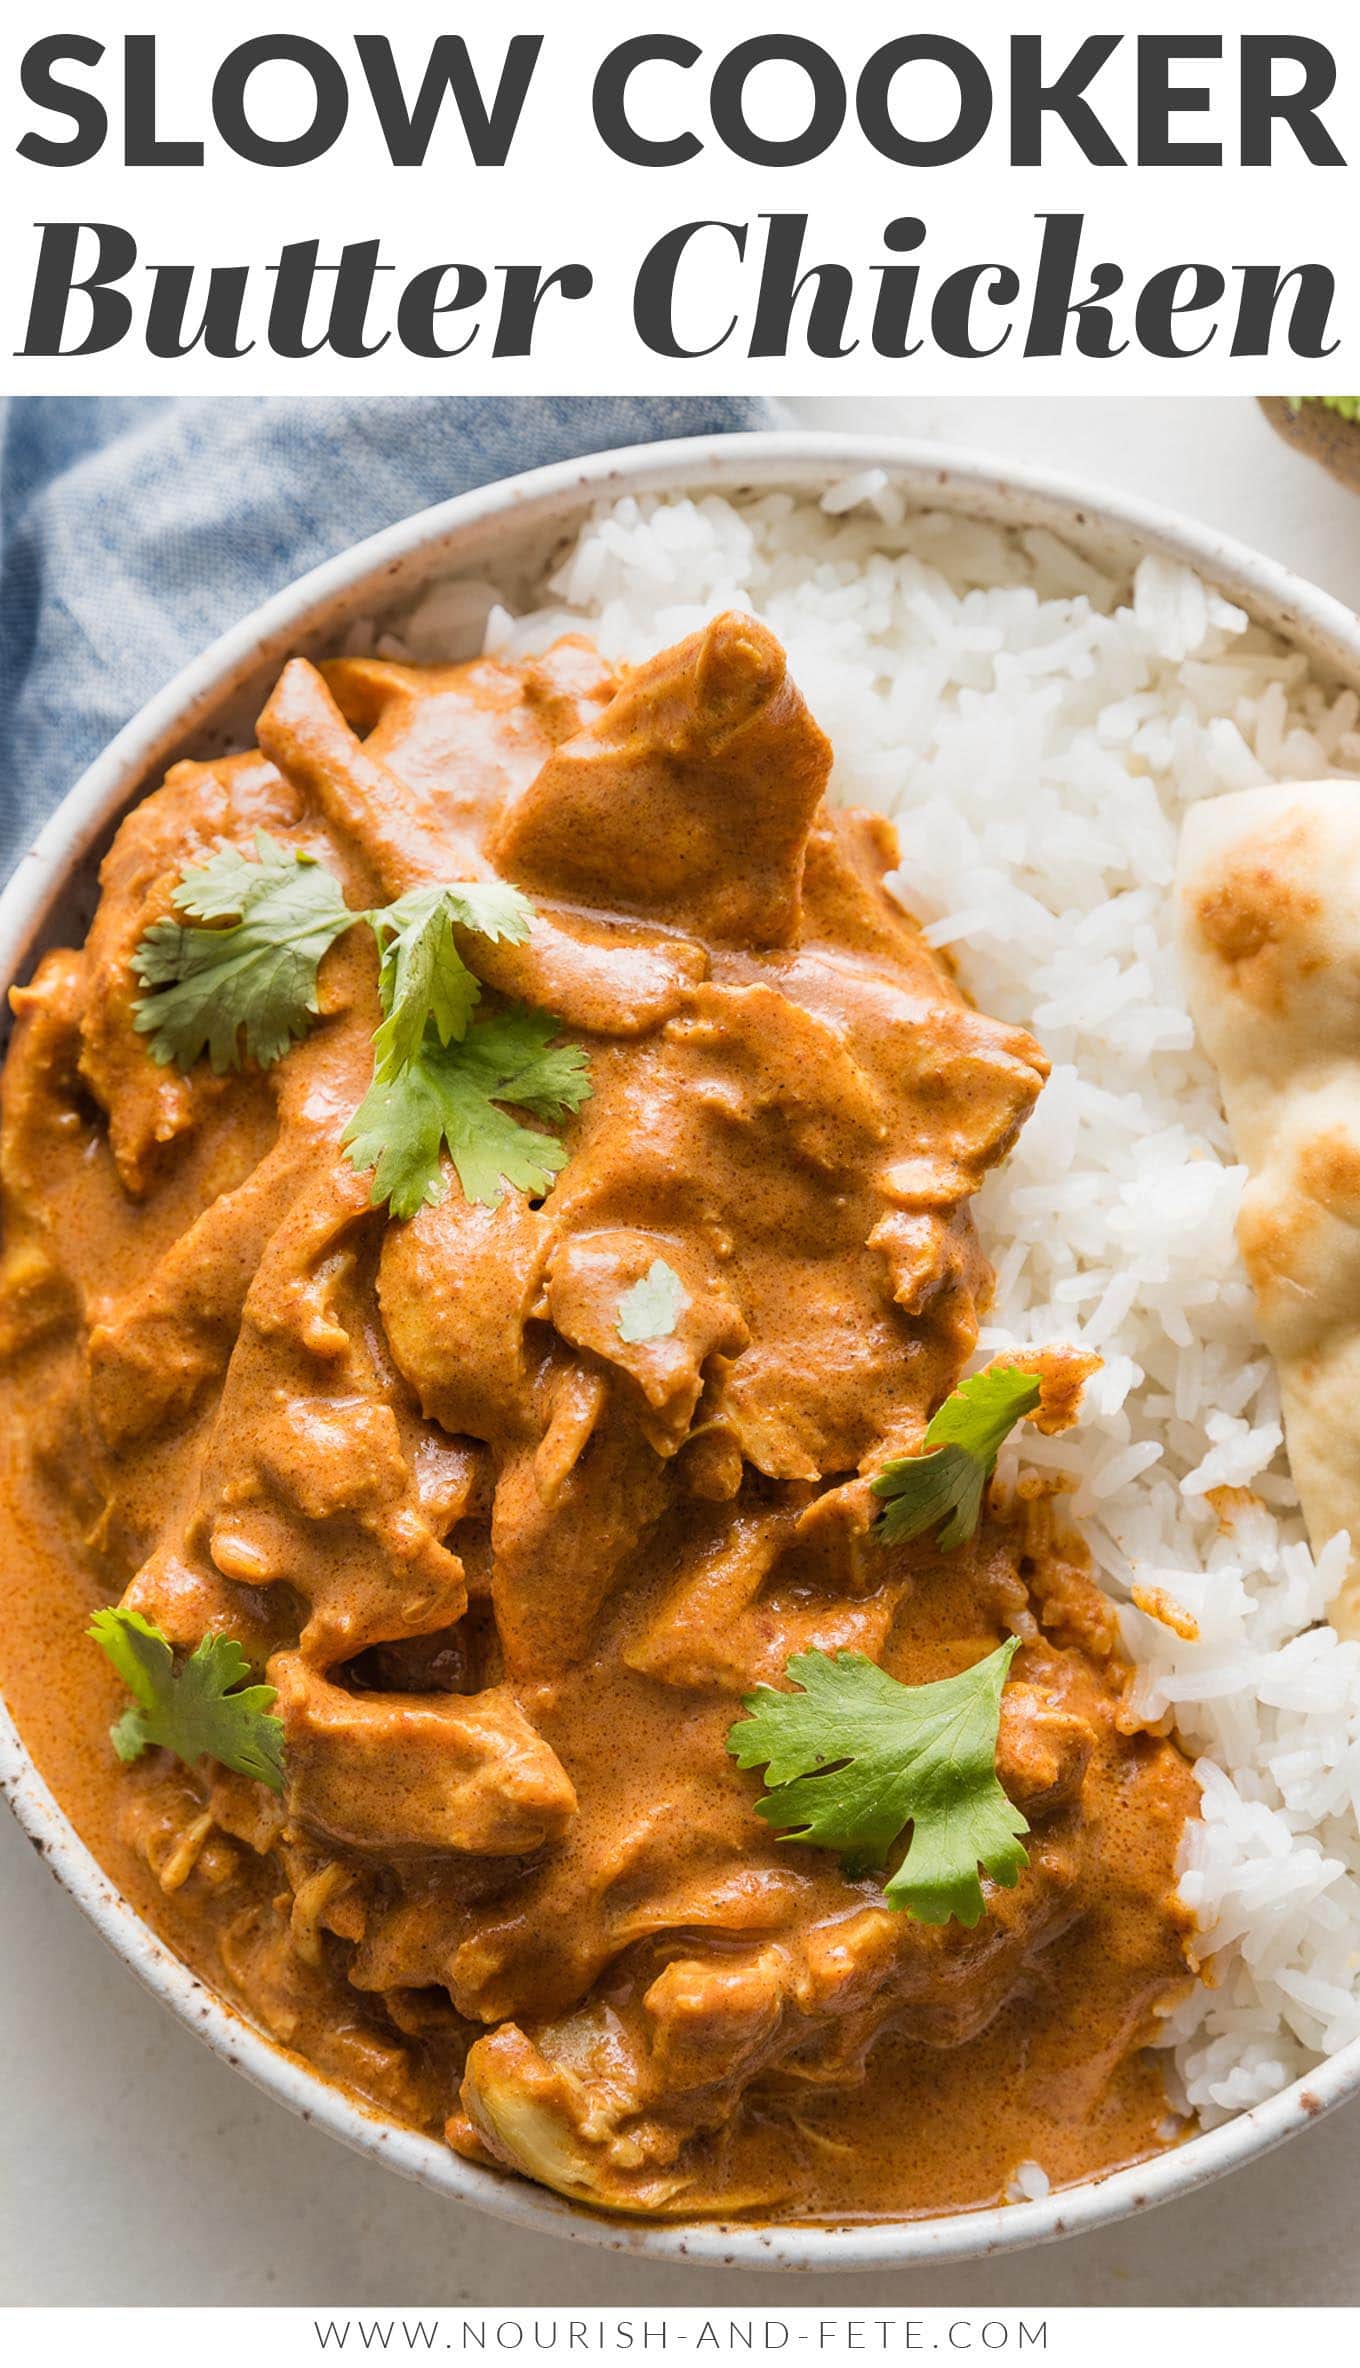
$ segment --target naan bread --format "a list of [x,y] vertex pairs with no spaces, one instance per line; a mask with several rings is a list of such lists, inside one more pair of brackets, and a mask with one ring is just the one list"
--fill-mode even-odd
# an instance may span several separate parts
[[1261,788],[1206,801],[1190,810],[1182,834],[1177,887],[1180,931],[1193,1014],[1203,1043],[1216,1064],[1235,1151],[1250,1173],[1239,1220],[1239,1242],[1258,1300],[1263,1334],[1279,1368],[1288,1451],[1313,1549],[1344,1528],[1353,1542],[1350,1572],[1332,1615],[1343,1635],[1360,1635],[1360,783],[1337,781]]

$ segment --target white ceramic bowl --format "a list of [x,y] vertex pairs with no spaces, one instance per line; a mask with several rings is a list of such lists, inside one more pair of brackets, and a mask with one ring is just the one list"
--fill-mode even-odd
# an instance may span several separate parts
[[[521,475],[424,511],[345,553],[271,600],[192,663],[124,730],[66,798],[0,897],[0,980],[24,977],[42,946],[82,935],[94,903],[94,866],[120,813],[177,757],[241,744],[285,655],[333,648],[351,621],[399,608],[432,578],[454,572],[502,582],[543,561],[595,499],[624,492],[790,487],[815,491],[863,468],[882,467],[914,503],[976,515],[1003,525],[1045,525],[1096,558],[1128,567],[1150,549],[1185,559],[1306,653],[1319,671],[1360,687],[1360,623],[1348,610],[1266,558],[1149,506],[1033,471],[899,440],[790,433],[713,438],[635,448]],[[0,1706],[0,1782],[21,1823],[56,1875],[125,1963],[217,2052],[271,2095],[353,2146],[458,2201],[524,2226],[650,2258],[792,2270],[885,2267],[1009,2250],[1090,2229],[1179,2195],[1270,2148],[1360,2089],[1360,2041],[1282,2094],[1147,2164],[1032,2202],[924,2221],[824,2228],[636,2224],[597,2216],[532,2185],[473,2167],[434,2141],[374,2119],[258,2033],[208,1992],[116,1893],[35,1770],[11,1721]]]

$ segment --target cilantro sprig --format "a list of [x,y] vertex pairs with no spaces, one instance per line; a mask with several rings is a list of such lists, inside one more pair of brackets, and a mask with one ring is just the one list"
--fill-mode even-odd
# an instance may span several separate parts
[[[303,1037],[318,1008],[318,966],[331,944],[353,925],[366,924],[378,940],[381,1021],[375,1033],[373,1081],[342,1140],[353,1167],[374,1172],[373,1200],[404,1219],[448,1192],[440,1161],[446,1146],[467,1199],[495,1206],[508,1186],[536,1195],[546,1192],[566,1161],[561,1143],[540,1130],[579,1108],[590,1092],[586,1057],[578,1048],[556,1045],[557,1021],[517,1004],[473,1024],[482,986],[460,951],[456,932],[520,944],[528,938],[534,909],[520,891],[498,879],[417,887],[384,907],[361,911],[346,905],[340,883],[316,858],[257,832],[254,861],[225,841],[206,864],[186,872],[174,892],[175,912],[146,931],[133,958],[137,976],[152,991],[139,1001],[133,1021],[157,1061],[187,1069],[206,1051],[219,1075],[250,1057],[266,1068]],[[511,1115],[506,1104],[541,1122],[538,1129]]]
[[318,1010],[317,981],[320,961],[334,941],[360,917],[346,905],[338,880],[309,853],[284,846],[262,830],[255,833],[256,861],[224,841],[207,864],[186,870],[174,893],[175,912],[148,928],[132,957],[137,977],[154,992],[138,1001],[133,1026],[150,1039],[148,1050],[160,1065],[189,1069],[206,1050],[216,1075],[240,1066],[243,1054],[267,1068],[301,1038]]
[[386,1079],[419,1057],[428,1025],[442,1046],[462,1039],[480,995],[480,984],[459,953],[453,933],[456,925],[496,942],[524,943],[529,934],[534,909],[522,893],[505,883],[494,881],[416,888],[369,917],[380,947],[380,993],[385,1017],[374,1037],[375,1073]]
[[859,1653],[810,1651],[791,1657],[786,1672],[799,1691],[760,1686],[743,1701],[748,1716],[730,1728],[726,1746],[743,1770],[764,1766],[767,1791],[755,1805],[757,1814],[792,1841],[839,1851],[847,1874],[857,1876],[882,1868],[897,1839],[910,1825],[911,1843],[883,1893],[888,1906],[928,1924],[976,1925],[985,1907],[978,1867],[1003,1887],[1013,1887],[1028,1859],[1020,1839],[1029,1827],[996,1778],[995,1762],[1003,1688],[1019,1641],[1013,1637],[980,1662],[955,1677],[915,1687],[901,1684]]
[[1000,1448],[1017,1422],[1040,1406],[1042,1390],[1038,1376],[1012,1366],[993,1366],[963,1381],[930,1419],[920,1454],[888,1461],[870,1482],[871,1491],[886,1505],[875,1532],[883,1543],[905,1542],[938,1527],[937,1544],[948,1552],[973,1537],[978,1525],[984,1493],[993,1473]]
[[449,1190],[440,1159],[446,1145],[466,1199],[495,1208],[508,1186],[536,1197],[546,1194],[568,1154],[556,1137],[523,1124],[500,1105],[508,1103],[549,1124],[578,1109],[590,1093],[586,1056],[579,1047],[554,1045],[557,1023],[548,1016],[515,1004],[470,1028],[461,1040],[441,1045],[435,1027],[429,1027],[414,1057],[385,1076],[376,1074],[343,1139],[353,1167],[374,1170],[373,1201],[388,1203],[397,1218],[411,1218],[423,1204],[439,1204]]
[[209,1634],[179,1666],[164,1633],[135,1610],[112,1606],[96,1613],[87,1634],[99,1645],[136,1699],[111,1728],[111,1739],[120,1760],[133,1763],[149,1746],[163,1747],[190,1766],[205,1757],[280,1792],[283,1788],[283,1725],[271,1712],[277,1689],[262,1683],[247,1683],[252,1672],[242,1647],[233,1639]]

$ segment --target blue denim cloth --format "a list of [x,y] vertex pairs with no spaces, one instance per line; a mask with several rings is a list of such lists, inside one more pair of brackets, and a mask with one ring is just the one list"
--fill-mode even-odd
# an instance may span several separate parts
[[446,398],[374,399],[12,399],[0,406],[0,878],[6,874],[45,816],[123,723],[193,655],[265,598],[327,557],[423,506],[528,467],[633,442],[768,425],[765,405],[733,398]]

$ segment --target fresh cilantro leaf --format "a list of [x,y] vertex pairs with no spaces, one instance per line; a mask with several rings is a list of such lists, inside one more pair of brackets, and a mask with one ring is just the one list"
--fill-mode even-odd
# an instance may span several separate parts
[[239,918],[248,908],[253,894],[259,893],[261,864],[313,860],[284,847],[264,831],[255,832],[256,855],[254,861],[232,842],[219,839],[216,851],[205,865],[188,867],[182,875],[174,894],[174,903],[181,914],[193,921],[208,922]]
[[178,1670],[171,1645],[162,1632],[135,1610],[113,1607],[96,1612],[88,1634],[103,1650],[136,1699],[110,1730],[119,1759],[132,1762],[150,1745],[164,1747],[190,1766],[205,1756],[278,1792],[283,1789],[283,1725],[271,1712],[277,1690],[266,1684],[246,1684],[251,1668],[238,1641],[215,1635],[206,1636]]
[[374,1038],[375,1074],[386,1080],[418,1056],[429,1024],[442,1045],[462,1039],[480,994],[480,985],[459,954],[453,931],[456,925],[493,940],[521,943],[529,936],[533,905],[513,886],[495,880],[414,889],[370,917],[380,948],[380,995],[385,1016]]
[[976,1924],[984,1908],[978,1865],[1000,1885],[1011,1888],[1029,1859],[1019,1840],[1029,1826],[999,1784],[995,1769],[1002,1691],[1019,1640],[1012,1638],[975,1666],[950,1679],[914,1687],[901,1684],[859,1653],[808,1651],[790,1658],[786,1673],[802,1691],[786,1692],[762,1685],[743,1702],[749,1715],[730,1729],[726,1746],[744,1770],[764,1765],[767,1790],[756,1812],[790,1840],[838,1850],[851,1876],[879,1868],[908,1823],[913,1828],[907,1853],[884,1889],[887,1904],[928,1924]]
[[628,1344],[637,1344],[673,1335],[678,1320],[690,1302],[679,1277],[666,1261],[659,1258],[654,1260],[644,1276],[620,1297],[615,1326],[621,1340]]
[[1017,1421],[1040,1405],[1041,1386],[1037,1376],[1008,1366],[993,1366],[963,1381],[931,1418],[920,1454],[888,1461],[870,1483],[873,1494],[887,1502],[876,1533],[885,1544],[910,1540],[939,1525],[938,1545],[950,1551],[974,1535],[979,1521],[984,1491],[993,1473],[999,1449]]
[[303,1036],[316,1010],[319,962],[335,939],[360,917],[347,906],[335,875],[303,850],[287,848],[260,830],[255,836],[255,862],[224,841],[206,865],[186,871],[174,894],[178,918],[166,916],[145,932],[132,959],[137,976],[152,992],[137,1003],[133,1026],[151,1039],[149,1049],[157,1063],[188,1069],[206,1049],[216,1074],[241,1066],[243,1054],[268,1067]]
[[376,1076],[343,1138],[355,1170],[374,1169],[373,1201],[389,1204],[395,1217],[410,1218],[424,1203],[438,1204],[449,1189],[441,1168],[441,1152],[446,1145],[466,1199],[495,1208],[507,1187],[541,1197],[565,1164],[566,1152],[556,1138],[525,1126],[498,1105],[509,1104],[550,1124],[580,1107],[590,1094],[586,1056],[580,1048],[553,1044],[559,1025],[551,1016],[512,1005],[469,1028],[461,1040],[442,1045],[430,1028],[411,1061],[387,1077]]

